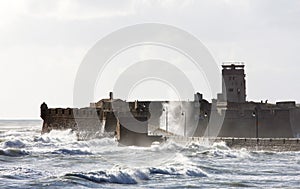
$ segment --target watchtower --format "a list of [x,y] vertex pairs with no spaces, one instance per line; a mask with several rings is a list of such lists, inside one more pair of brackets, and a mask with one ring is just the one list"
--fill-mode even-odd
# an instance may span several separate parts
[[222,91],[223,95],[227,94],[227,101],[230,102],[235,102],[242,103],[246,101],[246,93],[245,80],[244,65],[242,64],[225,64],[223,65],[222,66],[222,76],[224,81],[222,85]]

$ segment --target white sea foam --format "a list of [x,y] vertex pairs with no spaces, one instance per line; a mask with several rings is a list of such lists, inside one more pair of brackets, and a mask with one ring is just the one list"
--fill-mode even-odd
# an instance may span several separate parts
[[66,143],[75,142],[77,141],[77,137],[75,132],[74,132],[70,129],[62,131],[60,130],[52,130],[51,132],[47,133],[44,134],[36,138],[36,141],[40,141],[46,143],[51,143],[49,142],[58,143]]

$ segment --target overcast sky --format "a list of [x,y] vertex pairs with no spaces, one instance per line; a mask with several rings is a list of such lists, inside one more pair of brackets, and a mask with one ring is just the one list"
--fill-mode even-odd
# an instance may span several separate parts
[[[1,85],[0,114],[0,119],[19,118],[39,118],[39,106],[44,101],[51,107],[73,107],[73,92],[74,80],[79,66],[86,53],[98,40],[114,31],[123,27],[135,24],[152,22],[172,25],[182,29],[196,36],[210,51],[216,62],[220,65],[225,61],[244,61],[246,66],[247,99],[258,101],[267,99],[272,102],[283,100],[293,100],[300,101],[300,1],[296,0],[245,0],[241,1],[229,0],[185,1],[181,0],[153,1],[102,1],[82,0],[38,1],[40,0],[12,1],[0,1],[0,81]],[[105,96],[99,95],[99,99]]]

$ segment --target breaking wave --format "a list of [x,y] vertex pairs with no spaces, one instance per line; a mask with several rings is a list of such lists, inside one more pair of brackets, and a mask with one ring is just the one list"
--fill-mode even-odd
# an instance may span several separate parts
[[80,173],[71,173],[64,175],[68,178],[69,177],[75,177],[98,183],[108,183],[127,184],[137,184],[137,182],[132,176],[127,173],[121,171],[114,173],[108,173],[104,171],[100,171],[98,172]]
[[191,168],[191,167],[187,169],[187,168],[180,169],[173,167],[167,167],[165,168],[149,168],[149,170],[150,174],[154,174],[171,175],[183,175],[194,177],[207,177],[208,175],[207,173],[202,170],[198,168]]
[[85,172],[69,173],[65,174],[64,177],[70,179],[83,179],[94,182],[99,183],[104,183],[127,184],[136,184],[140,182],[140,181],[149,180],[152,174],[153,175],[179,175],[189,177],[206,177],[209,175],[200,169],[194,169],[196,168],[189,169],[185,169],[177,170],[177,168],[171,167],[160,168],[156,168],[152,167],[154,168],[134,169],[114,170],[92,172],[84,173]]
[[52,130],[51,132],[47,133],[44,134],[36,137],[34,139],[35,142],[50,143],[62,143],[66,144],[72,142],[76,142],[77,140],[76,132],[74,132],[70,129],[62,131],[56,130]]
[[76,149],[59,149],[54,151],[53,150],[52,154],[56,154],[71,155],[90,155],[93,153],[84,150]]
[[32,177],[39,177],[43,176],[43,173],[41,171],[37,171],[29,168],[15,167],[13,167],[7,170],[3,171],[2,172],[3,177],[16,180],[28,179]]
[[4,156],[17,157],[29,155],[30,153],[24,150],[18,149],[0,149],[0,155]]
[[9,140],[4,142],[3,147],[6,148],[24,148],[25,146],[25,144],[21,141],[17,139],[15,140]]

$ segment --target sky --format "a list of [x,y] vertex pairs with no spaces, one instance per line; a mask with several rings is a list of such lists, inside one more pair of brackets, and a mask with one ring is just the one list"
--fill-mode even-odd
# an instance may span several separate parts
[[[208,49],[219,66],[225,61],[240,61],[245,62],[247,99],[255,101],[266,100],[273,102],[287,100],[295,100],[300,103],[300,18],[300,0],[245,0],[241,1],[231,0],[188,0],[144,1],[130,0],[126,1],[64,0],[49,0],[41,1],[37,0],[11,1],[0,1],[0,82],[1,86],[0,111],[0,119],[39,119],[40,104],[45,101],[49,107],[72,107],[74,82],[79,67],[88,50],[102,38],[114,31],[127,26],[144,23],[158,23],[171,25],[187,31],[198,38]],[[95,94],[95,100],[106,97],[107,91]],[[204,93],[204,97],[210,99],[210,95]]]

